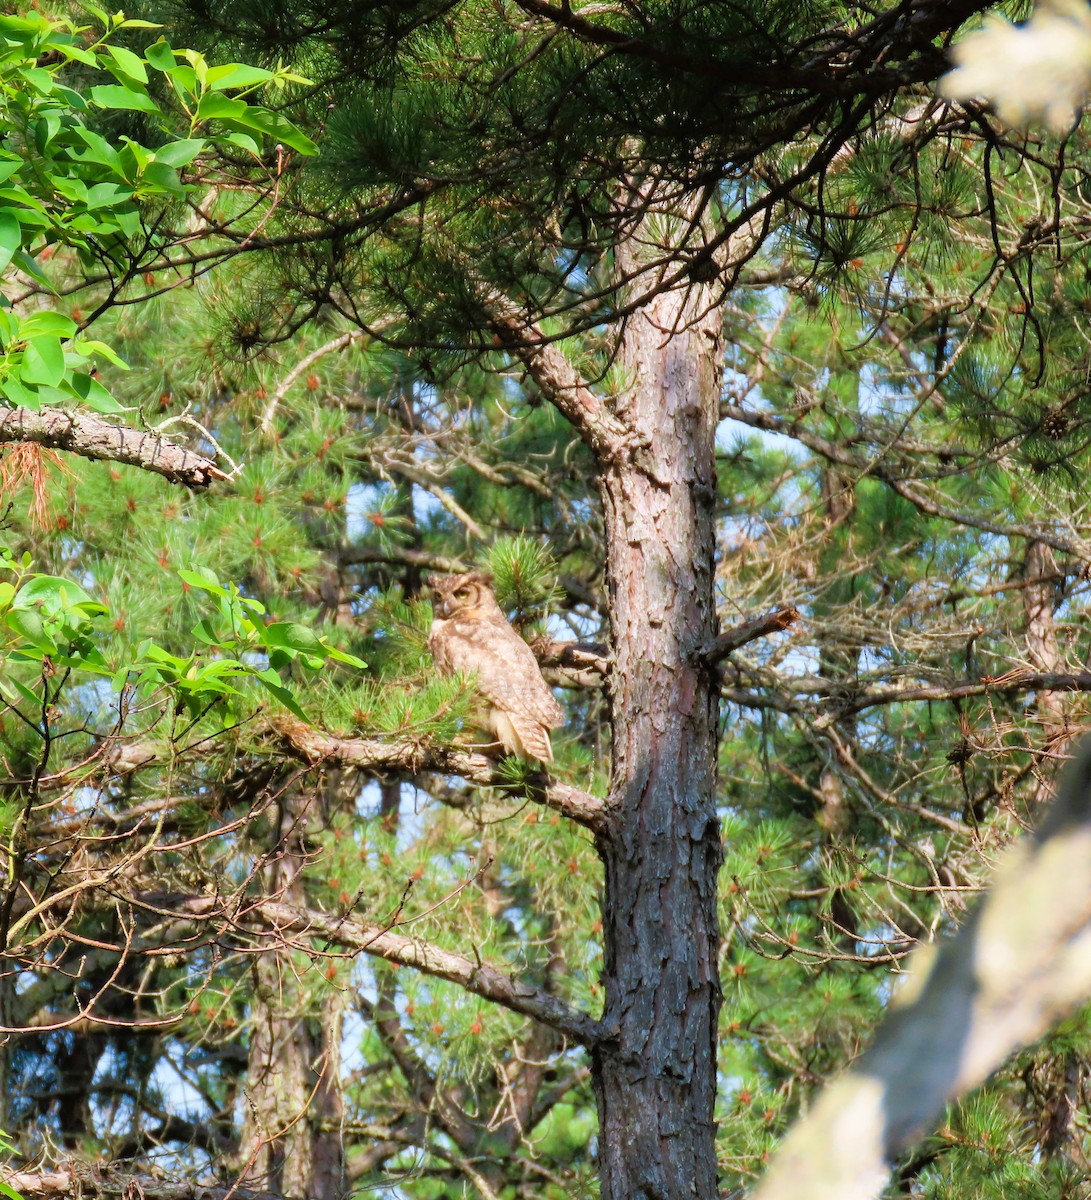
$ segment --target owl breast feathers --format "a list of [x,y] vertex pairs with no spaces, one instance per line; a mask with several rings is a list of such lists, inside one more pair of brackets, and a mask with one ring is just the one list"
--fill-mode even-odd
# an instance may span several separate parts
[[532,651],[510,624],[496,600],[488,577],[478,571],[449,577],[433,576],[427,581],[433,592],[434,617],[428,641],[439,673],[474,673],[484,703],[480,722],[507,753],[546,763],[554,759],[548,730],[561,726],[565,715],[545,681]]

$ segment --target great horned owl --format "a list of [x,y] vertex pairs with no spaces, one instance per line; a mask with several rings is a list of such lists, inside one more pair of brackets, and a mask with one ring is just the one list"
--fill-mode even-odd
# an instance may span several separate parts
[[485,702],[480,723],[508,753],[545,763],[554,759],[548,731],[563,724],[564,714],[546,683],[532,651],[507,620],[496,599],[487,576],[477,571],[448,577],[432,576],[427,581],[433,592],[434,617],[428,641],[439,673],[448,674],[460,671],[477,675],[478,689]]

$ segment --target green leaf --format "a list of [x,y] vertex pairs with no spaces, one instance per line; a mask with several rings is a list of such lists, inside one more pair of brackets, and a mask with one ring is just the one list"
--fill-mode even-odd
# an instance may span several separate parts
[[60,129],[60,117],[55,111],[46,111],[39,120],[34,123],[34,144],[39,156],[45,158],[48,154],[49,145],[56,136]]
[[92,0],[82,0],[82,7],[94,17],[98,23],[106,29],[110,29],[111,21],[109,14],[103,9],[92,2]]
[[21,245],[22,237],[22,226],[11,209],[0,209],[0,272],[6,268]]
[[303,155],[314,155],[318,153],[318,145],[280,114],[259,108],[249,108],[245,117],[237,119],[237,123],[245,129],[250,128],[257,130]]
[[191,49],[186,49],[181,52],[194,71],[197,79],[203,87],[206,85],[208,67],[204,55]]
[[73,44],[67,44],[61,48],[61,52],[66,58],[80,62],[87,66],[94,68],[98,67],[98,61],[93,54],[86,50]]
[[161,112],[155,102],[147,95],[119,84],[94,86],[90,90],[90,98],[95,104],[104,109],[140,111],[157,115]]
[[275,77],[272,71],[243,64],[231,63],[209,69],[207,73],[207,86],[214,91],[249,87],[267,82]]
[[105,610],[100,604],[92,599],[79,585],[68,579],[46,575],[39,575],[27,582],[19,591],[13,605],[17,610],[39,605],[48,613],[55,613],[67,608],[86,605]]
[[109,182],[104,182],[93,185],[88,191],[84,202],[89,211],[107,207],[114,209],[131,201],[134,192],[128,185]]
[[253,131],[266,135],[303,154],[310,155],[317,153],[317,145],[284,117],[267,109],[246,104],[243,100],[230,98],[218,93],[210,92],[203,96],[198,106],[197,116],[199,120],[220,120],[243,132]]
[[58,84],[55,90],[56,97],[64,101],[74,112],[85,113],[89,111],[85,97],[80,93],[68,87]]
[[165,73],[176,65],[176,61],[173,50],[165,39],[161,38],[145,49],[145,59],[155,69]]
[[191,660],[180,658],[170,654],[154,643],[147,643],[142,652],[142,657],[155,664],[170,667],[176,674],[181,675],[187,670]]
[[106,415],[118,413],[124,411],[123,407],[104,386],[90,376],[83,374],[75,374],[70,381],[73,390],[77,397],[98,413]]
[[123,47],[109,44],[106,48],[120,72],[125,76],[141,84],[145,84],[149,81],[144,63],[138,55]]
[[189,165],[206,146],[208,142],[204,139],[183,139],[162,147],[155,152],[155,161],[174,168]]
[[119,174],[123,174],[121,161],[116,150],[99,134],[82,126],[77,126],[73,131],[85,144],[87,149],[78,155],[72,155],[82,162],[95,163],[106,166]]
[[24,68],[19,73],[24,83],[28,84],[44,96],[48,96],[52,93],[54,84],[53,78],[49,71],[42,68]]
[[220,637],[210,622],[207,618],[203,618],[192,630],[192,635],[204,644],[212,646],[220,646],[221,642]]
[[274,682],[260,673],[257,677],[263,687],[291,712],[302,720],[308,721],[307,715],[299,705],[292,692],[278,682]]
[[0,390],[8,401],[15,406],[26,408],[32,411],[39,411],[42,401],[35,388],[26,388],[20,380],[12,375],[0,381]]
[[237,146],[256,156],[260,155],[261,149],[257,140],[250,135],[238,132],[233,132],[216,140]]
[[115,366],[123,370],[130,370],[128,364],[118,356],[116,352],[107,344],[97,340],[89,339],[81,339],[80,348],[85,355],[92,355],[103,358]]
[[[16,696],[35,708],[40,708],[41,698],[29,688],[15,678],[8,678],[0,681],[0,687],[6,695],[13,691]],[[11,1189],[3,1190],[7,1186],[0,1182],[0,1194],[7,1196],[13,1195],[22,1200],[18,1193]]]
[[260,638],[265,645],[290,649],[310,654],[325,655],[326,649],[320,638],[305,625],[298,623],[274,623],[264,627],[259,625],[257,629]]
[[21,376],[25,382],[55,386],[61,382],[65,374],[64,355],[60,337],[48,335],[41,335],[29,341],[23,355]]
[[227,97],[217,93],[209,92],[202,96],[198,105],[196,116],[198,120],[223,119],[238,120],[245,116],[248,106],[245,101]]
[[[37,262],[24,248],[20,248],[16,253],[14,260],[18,268],[32,278],[50,292],[56,295],[56,288],[50,279],[46,276]],[[27,224],[26,217],[21,213],[22,224]]]
[[177,573],[183,581],[193,587],[218,595],[223,595],[225,590],[213,572],[205,567],[195,570],[180,569]]
[[66,315],[55,311],[46,310],[34,313],[24,319],[21,325],[20,336],[27,339],[43,335],[55,336],[61,338],[72,338],[78,329],[76,322]]
[[149,186],[159,191],[164,191],[180,198],[185,196],[186,190],[180,182],[176,169],[163,163],[151,162],[141,172],[141,185],[143,190],[147,190]]
[[327,656],[331,659],[360,669],[366,669],[367,663],[356,656],[333,647],[325,646]]
[[7,626],[22,637],[35,649],[46,654],[55,654],[57,650],[56,643],[46,633],[42,618],[38,612],[31,610],[14,609],[7,614],[4,619]]

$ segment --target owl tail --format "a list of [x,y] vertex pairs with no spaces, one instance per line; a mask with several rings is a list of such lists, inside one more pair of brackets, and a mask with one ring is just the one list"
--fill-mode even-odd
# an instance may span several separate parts
[[528,760],[548,763],[553,761],[553,753],[548,731],[539,724],[530,719],[494,709],[491,715],[496,738],[503,745],[505,752]]

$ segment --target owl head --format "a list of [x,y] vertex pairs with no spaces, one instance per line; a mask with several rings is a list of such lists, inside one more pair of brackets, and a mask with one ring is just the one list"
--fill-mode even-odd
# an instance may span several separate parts
[[432,600],[434,612],[437,619],[446,620],[457,616],[480,617],[492,617],[500,611],[493,591],[491,577],[479,570],[451,576],[431,576],[425,581],[433,593]]

